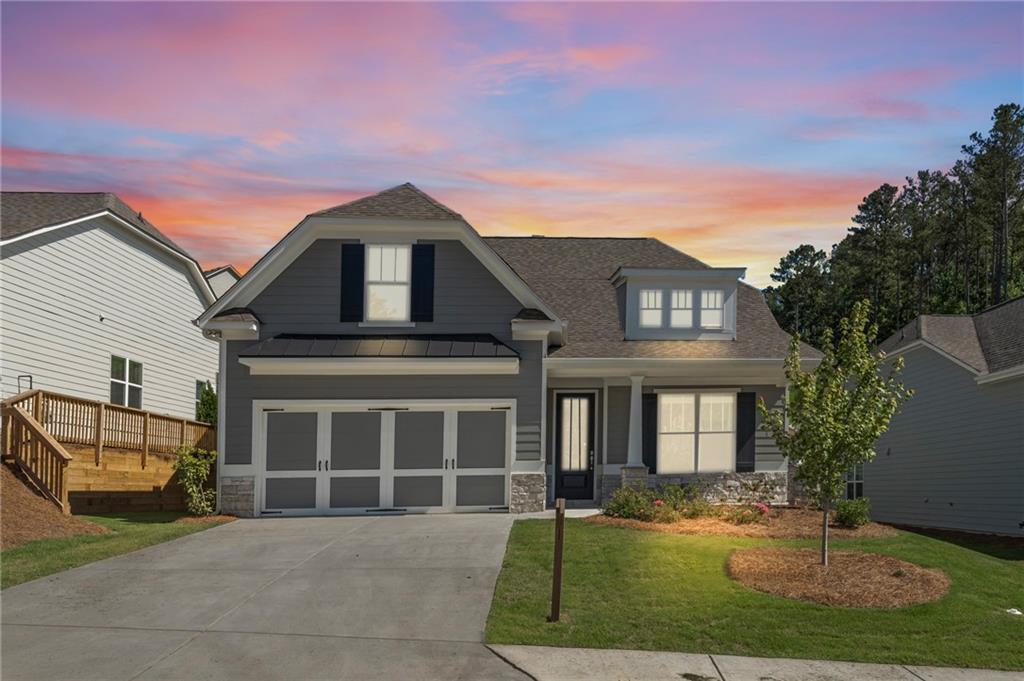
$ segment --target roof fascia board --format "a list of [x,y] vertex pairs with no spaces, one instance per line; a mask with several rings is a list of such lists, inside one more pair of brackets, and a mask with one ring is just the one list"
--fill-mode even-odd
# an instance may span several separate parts
[[519,373],[519,357],[485,358],[371,358],[314,357],[240,357],[238,361],[249,368],[252,375],[481,375],[514,375]]
[[391,236],[404,235],[420,240],[439,239],[459,239],[509,291],[521,305],[538,309],[554,319],[556,315],[464,220],[403,220],[372,218],[334,218],[319,216],[308,216],[280,241],[219,299],[196,320],[201,327],[220,311],[232,307],[245,307],[314,241],[323,238],[365,238],[369,230],[375,235]]
[[717,268],[695,269],[667,268],[651,268],[619,267],[612,276],[611,280],[616,283],[623,279],[633,278],[637,279],[660,278],[671,278],[683,280],[739,280],[746,276],[746,268]]
[[[710,378],[751,383],[761,381],[777,385],[785,385],[784,359],[780,358],[756,358],[748,359],[726,358],[565,358],[551,357],[543,360],[548,373],[554,377],[625,377],[639,375],[643,376],[676,377],[683,379],[705,380]],[[800,364],[808,370],[820,363],[819,359],[802,359]]]
[[160,250],[185,263],[209,306],[216,298],[198,263],[193,259],[171,248],[124,219],[109,210],[103,210],[70,220],[36,229],[5,240],[0,240],[0,247],[32,237],[66,228],[87,221],[100,218],[106,218],[115,224],[143,238],[144,241]]
[[1024,377],[1024,364],[990,373],[978,375],[975,379],[978,384],[987,384],[1019,377]]
[[920,348],[925,348],[929,349],[970,372],[976,376],[980,375],[984,373],[971,366],[939,347],[928,341],[923,339],[917,339],[908,344],[897,348],[885,355],[889,357],[901,355]]

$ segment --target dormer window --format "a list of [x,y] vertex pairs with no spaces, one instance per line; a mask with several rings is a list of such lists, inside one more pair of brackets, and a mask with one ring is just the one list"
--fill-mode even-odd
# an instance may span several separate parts
[[366,245],[366,321],[383,322],[408,322],[410,318],[410,265],[411,247],[407,245]]
[[642,289],[640,292],[640,326],[646,328],[660,328],[662,325],[662,291],[657,289]]
[[724,312],[724,291],[719,289],[706,289],[702,291],[701,312],[701,324],[702,328],[719,329],[723,328]]
[[670,314],[670,326],[673,328],[691,328],[693,325],[693,317],[692,290],[688,289],[677,289],[672,291],[672,306]]

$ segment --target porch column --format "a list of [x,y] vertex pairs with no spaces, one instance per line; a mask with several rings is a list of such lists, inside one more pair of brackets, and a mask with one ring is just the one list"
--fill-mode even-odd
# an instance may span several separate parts
[[630,414],[628,430],[627,467],[643,467],[642,398],[642,390],[643,376],[630,376],[631,383],[630,406]]

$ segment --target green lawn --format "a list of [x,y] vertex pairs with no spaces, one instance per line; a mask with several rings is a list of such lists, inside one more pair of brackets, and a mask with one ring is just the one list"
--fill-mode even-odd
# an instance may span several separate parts
[[106,526],[112,532],[100,535],[84,535],[67,538],[33,541],[0,552],[0,588],[5,588],[43,576],[201,531],[220,523],[179,523],[173,522],[186,514],[175,512],[135,512],[112,515],[80,516],[85,519]]
[[886,539],[834,541],[834,548],[872,550],[945,571],[952,583],[949,594],[934,603],[893,610],[834,608],[799,602],[756,592],[731,581],[724,572],[729,553],[736,548],[763,545],[814,546],[815,542],[673,535],[598,525],[567,519],[561,622],[546,622],[550,603],[553,521],[525,520],[514,523],[487,625],[488,643],[681,651],[743,655],[1017,669],[1024,669],[1024,618],[1004,613],[1010,607],[1024,608],[1024,549],[961,545],[908,532]]

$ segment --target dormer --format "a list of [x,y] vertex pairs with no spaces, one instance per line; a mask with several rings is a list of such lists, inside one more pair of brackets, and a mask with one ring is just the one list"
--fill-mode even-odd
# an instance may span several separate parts
[[626,340],[734,340],[736,336],[736,306],[738,282],[745,274],[746,268],[673,269],[621,267],[610,279],[617,289],[620,313]]

